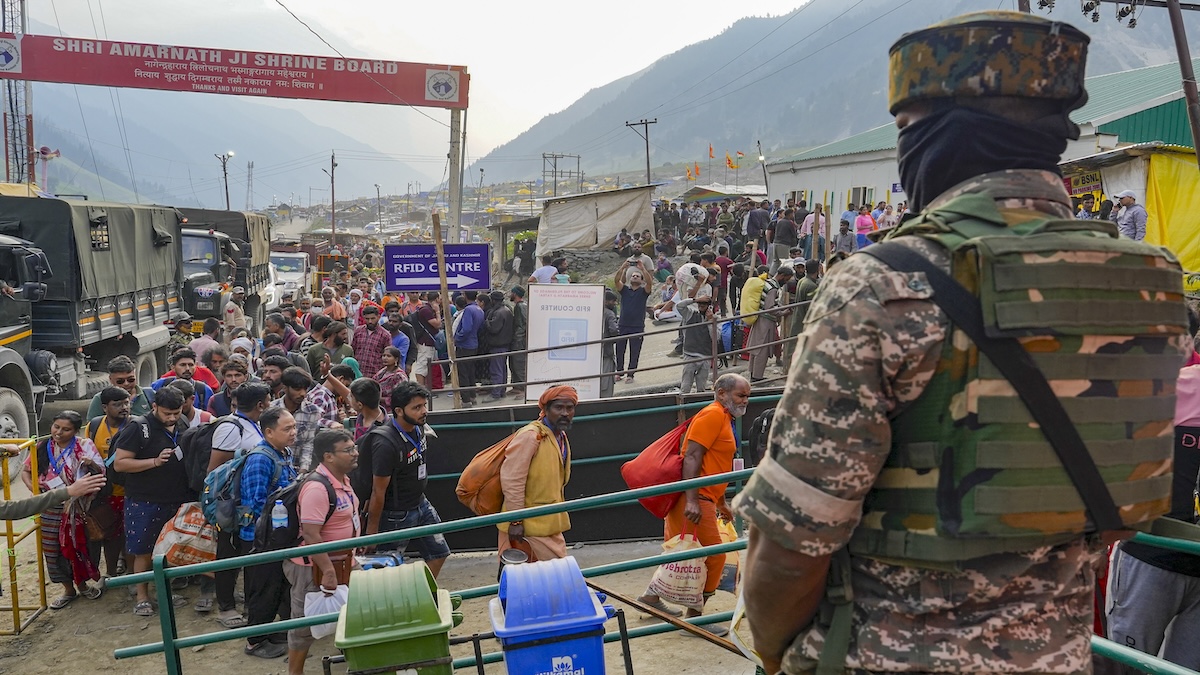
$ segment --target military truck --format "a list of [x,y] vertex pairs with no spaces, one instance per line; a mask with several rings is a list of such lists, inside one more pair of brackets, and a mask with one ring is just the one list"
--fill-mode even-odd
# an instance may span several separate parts
[[[0,439],[28,438],[37,428],[37,412],[41,409],[47,394],[58,392],[55,356],[49,351],[32,349],[32,306],[44,297],[47,288],[45,283],[51,276],[52,270],[44,252],[29,241],[12,236],[0,235],[0,279],[3,283],[4,293],[0,294]],[[9,231],[8,222],[0,221],[0,230]]]
[[231,297],[232,287],[242,286],[246,293],[243,309],[254,332],[262,328],[264,318],[265,292],[271,284],[269,267],[271,234],[270,220],[261,214],[192,208],[178,208],[181,217],[182,273],[181,279],[184,308],[194,318],[193,331],[200,331],[204,319],[214,317],[223,320],[225,306]]
[[[7,258],[16,269],[16,281],[26,285],[37,280],[20,277],[45,277],[46,291],[37,302],[23,303],[0,299],[0,336],[23,325],[32,328],[31,350],[24,359],[34,380],[50,398],[86,399],[108,384],[105,370],[108,360],[123,353],[134,360],[141,385],[149,384],[164,370],[169,330],[164,324],[182,309],[179,287],[180,261],[180,218],[174,208],[46,198],[0,197],[0,234],[10,238],[0,242],[0,274]],[[0,381],[5,367],[0,353]],[[46,263],[35,263],[39,252]],[[5,394],[0,390],[1,412]]]

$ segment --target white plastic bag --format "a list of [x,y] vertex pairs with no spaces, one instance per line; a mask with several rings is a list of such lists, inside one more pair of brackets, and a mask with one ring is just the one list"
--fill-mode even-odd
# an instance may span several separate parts
[[749,621],[746,616],[746,609],[744,597],[739,590],[731,623],[728,638],[742,653],[748,659],[761,669],[762,660],[753,647],[753,640],[750,632]]
[[[304,616],[309,617],[339,612],[341,607],[347,603],[348,595],[348,585],[338,585],[333,595],[327,595],[323,592],[310,592],[305,595],[304,608]],[[310,628],[313,639],[320,639],[333,634],[336,630],[337,621],[329,623],[315,625]]]
[[[703,557],[662,564],[657,569],[649,585],[649,592],[670,603],[699,610],[703,608],[704,603],[703,592],[706,580],[706,569]],[[695,534],[676,535],[662,545],[665,554],[702,548]]]

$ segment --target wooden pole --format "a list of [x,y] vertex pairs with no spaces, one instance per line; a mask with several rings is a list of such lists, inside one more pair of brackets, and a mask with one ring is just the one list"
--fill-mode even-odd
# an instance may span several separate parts
[[445,266],[445,255],[440,218],[440,214],[435,211],[432,215],[432,233],[434,238],[440,288],[440,299],[442,306],[443,329],[446,335],[447,350],[450,363],[450,378],[453,394],[453,406],[455,410],[461,408],[461,394],[459,390],[459,382],[456,364],[455,347],[453,337],[452,323],[446,324],[450,319],[450,300],[447,277]]

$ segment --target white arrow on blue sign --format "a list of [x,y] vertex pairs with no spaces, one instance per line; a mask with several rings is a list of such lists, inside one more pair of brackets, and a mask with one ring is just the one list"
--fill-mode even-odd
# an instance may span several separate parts
[[[385,245],[384,249],[386,286],[387,290],[399,292],[440,290],[440,283],[435,244],[402,244],[398,245]],[[490,286],[490,253],[488,244],[445,244],[444,251],[448,289],[453,290],[487,290]]]

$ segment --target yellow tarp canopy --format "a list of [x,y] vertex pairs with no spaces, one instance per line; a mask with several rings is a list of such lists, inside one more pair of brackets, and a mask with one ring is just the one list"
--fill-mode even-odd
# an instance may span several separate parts
[[0,196],[34,197],[43,196],[41,188],[35,184],[17,183],[0,183]]
[[1151,156],[1147,173],[1145,206],[1148,213],[1145,242],[1165,246],[1179,258],[1184,271],[1200,272],[1200,227],[1197,222],[1200,212],[1200,171],[1197,167],[1195,155],[1178,153],[1155,153]]

